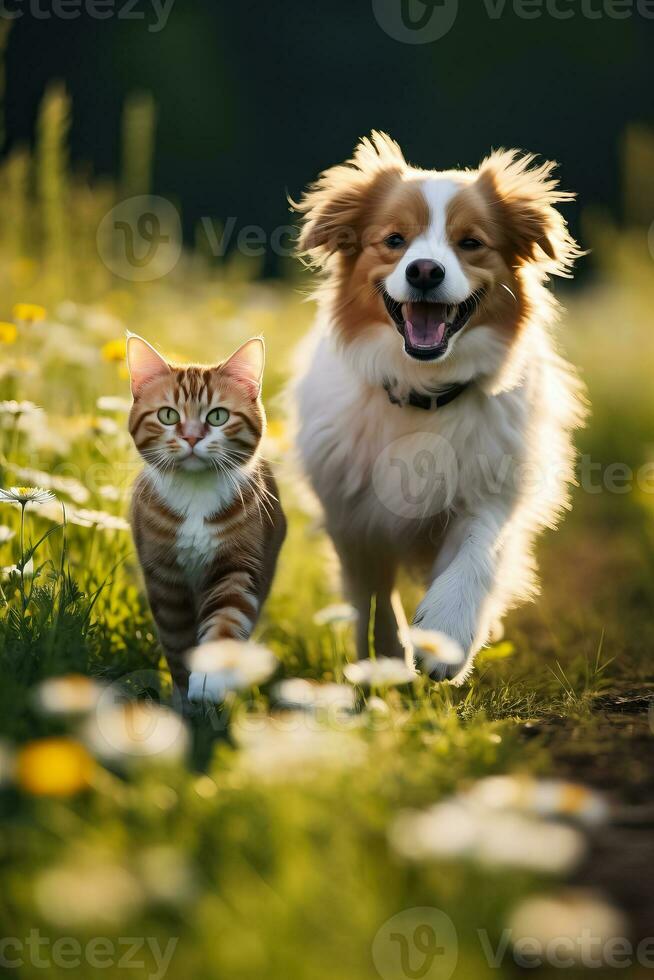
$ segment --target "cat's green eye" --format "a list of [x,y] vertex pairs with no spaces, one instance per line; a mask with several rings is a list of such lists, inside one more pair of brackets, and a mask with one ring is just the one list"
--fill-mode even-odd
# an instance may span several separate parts
[[206,422],[210,425],[216,427],[224,425],[230,417],[229,411],[223,407],[219,407],[211,410],[206,417]]
[[163,407],[158,411],[157,416],[161,423],[168,426],[176,425],[180,420],[180,415],[178,411],[170,407]]

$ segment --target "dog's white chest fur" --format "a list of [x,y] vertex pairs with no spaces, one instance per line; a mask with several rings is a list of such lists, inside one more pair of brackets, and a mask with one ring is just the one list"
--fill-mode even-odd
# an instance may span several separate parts
[[521,389],[489,400],[473,388],[445,410],[426,411],[392,405],[381,385],[372,388],[353,373],[329,336],[319,344],[298,392],[300,417],[299,446],[304,464],[333,522],[339,520],[338,510],[348,525],[359,520],[372,530],[385,530],[393,536],[405,534],[409,524],[417,534],[424,522],[453,508],[463,509],[482,492],[481,481],[499,481],[498,492],[505,490],[513,466],[521,459],[525,414],[525,395]]

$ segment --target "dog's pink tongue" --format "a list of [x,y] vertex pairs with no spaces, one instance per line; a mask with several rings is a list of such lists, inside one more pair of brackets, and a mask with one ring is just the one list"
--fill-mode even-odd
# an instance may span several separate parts
[[404,307],[405,327],[407,339],[413,348],[430,348],[438,346],[443,340],[446,328],[446,324],[444,316],[445,310],[441,304],[421,303],[407,303]]

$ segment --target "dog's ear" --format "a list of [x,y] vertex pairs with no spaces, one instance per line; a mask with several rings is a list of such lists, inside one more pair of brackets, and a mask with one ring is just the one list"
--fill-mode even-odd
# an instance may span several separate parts
[[353,157],[345,163],[324,171],[315,183],[311,185],[298,203],[291,202],[294,209],[303,215],[303,223],[298,243],[298,252],[319,264],[338,251],[351,253],[357,250],[362,234],[362,225],[369,205],[388,183],[396,178],[407,166],[400,147],[386,134],[374,131],[369,138],[363,138],[356,147]]
[[523,155],[518,151],[499,150],[483,161],[479,169],[478,182],[494,212],[507,257],[516,266],[528,263],[540,265],[543,275],[552,274],[568,276],[575,260],[584,253],[569,233],[566,223],[555,205],[573,200],[575,194],[559,190],[558,180],[552,176],[556,163],[548,161],[535,165],[535,155]]

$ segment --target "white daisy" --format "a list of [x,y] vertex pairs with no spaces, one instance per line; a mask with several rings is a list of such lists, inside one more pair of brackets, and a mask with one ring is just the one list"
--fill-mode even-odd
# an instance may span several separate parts
[[35,701],[37,706],[44,714],[55,715],[86,714],[95,708],[104,688],[91,678],[78,674],[70,674],[65,676],[48,678],[39,684],[35,692]]
[[416,659],[422,670],[429,675],[440,666],[444,664],[450,666],[463,666],[465,662],[465,655],[461,647],[457,642],[441,632],[414,627],[407,630],[407,637],[414,651]]
[[[508,921],[509,931],[513,948],[523,956],[543,955],[548,948],[565,949],[566,958],[578,961],[584,965],[584,954],[592,956],[593,965],[602,966],[602,952],[617,939],[623,943],[630,933],[629,923],[623,913],[598,895],[580,890],[568,889],[550,895],[534,895],[523,900],[513,911]],[[524,951],[520,948],[524,942]]]
[[326,769],[351,767],[366,762],[366,746],[356,735],[318,725],[316,719],[303,712],[290,713],[275,716],[244,715],[240,717],[233,728],[234,737],[241,750],[240,763],[244,770],[260,779],[267,780],[291,781],[311,778]]
[[15,535],[15,531],[9,527],[5,525],[0,525],[0,544],[6,543],[12,539]]
[[130,412],[132,405],[130,400],[117,396],[102,396],[97,399],[97,408],[101,411],[105,411],[111,413],[122,414],[126,414]]
[[106,512],[82,508],[75,508],[68,512],[67,510],[67,517],[70,523],[76,524],[80,526],[95,527],[101,530],[107,530],[130,531],[130,524],[123,518]]
[[474,786],[469,795],[472,800],[491,809],[513,809],[535,814],[542,817],[564,817],[574,819],[592,826],[603,823],[608,819],[609,809],[607,802],[599,794],[585,786],[560,780],[538,780],[527,777],[496,776],[483,779]]
[[428,858],[455,857],[465,856],[487,866],[526,868],[533,871],[558,875],[571,871],[578,865],[586,850],[585,837],[575,828],[562,824],[543,820],[512,811],[494,811],[474,804],[467,797],[456,797],[421,811],[411,811],[400,815],[391,828],[388,838],[396,851],[406,858],[417,860]]
[[191,675],[189,681],[189,700],[198,702],[221,703],[229,691],[240,691],[265,682],[271,677],[278,665],[277,657],[267,648],[255,642],[231,640],[226,639],[200,645],[189,652],[187,662]]
[[356,694],[352,687],[344,684],[330,683],[321,684],[313,681],[297,678],[283,680],[273,689],[273,696],[277,705],[284,708],[289,709],[316,711],[328,711],[332,709],[339,711],[354,711],[356,704]]
[[381,658],[374,660],[368,659],[345,665],[344,674],[350,683],[364,687],[379,687],[398,686],[410,683],[416,680],[418,676],[417,672],[406,664],[402,658]]
[[[5,566],[0,569],[1,575],[3,580],[8,580],[15,574],[20,575],[21,571],[18,565],[14,564]],[[25,565],[23,571],[23,578],[30,578],[34,576],[34,563],[32,558]]]
[[42,411],[37,405],[30,401],[23,401],[19,402],[14,400],[9,400],[5,401],[0,401],[0,415],[22,416],[34,413],[39,413]]
[[90,749],[102,759],[127,763],[145,759],[168,762],[181,761],[186,755],[189,744],[189,735],[185,722],[181,716],[169,708],[151,701],[129,701],[123,704],[116,703],[115,691],[108,690],[106,702],[101,698],[94,715],[90,717],[83,730],[83,736]]
[[91,497],[88,489],[78,480],[72,477],[53,475],[43,471],[25,467],[19,467],[9,464],[8,469],[19,479],[41,488],[62,493],[69,497],[77,504],[83,504]]
[[136,876],[121,866],[109,862],[95,861],[89,864],[76,863],[56,866],[40,873],[36,879],[34,891],[37,907],[45,919],[57,926],[75,929],[93,925],[115,926],[123,922],[130,923],[140,912],[145,900],[142,884]]
[[358,617],[358,613],[351,605],[343,603],[330,605],[320,610],[314,614],[313,620],[316,625],[336,625],[350,623],[356,621]]
[[16,503],[22,506],[32,503],[38,505],[54,501],[56,498],[50,491],[40,487],[12,487],[8,489],[0,489],[0,501]]
[[[130,531],[130,524],[123,518],[106,512],[71,506],[66,506],[66,520],[68,524],[88,528],[94,527],[104,531]],[[62,512],[60,506],[47,505],[41,512],[41,516],[57,522],[62,522]]]

